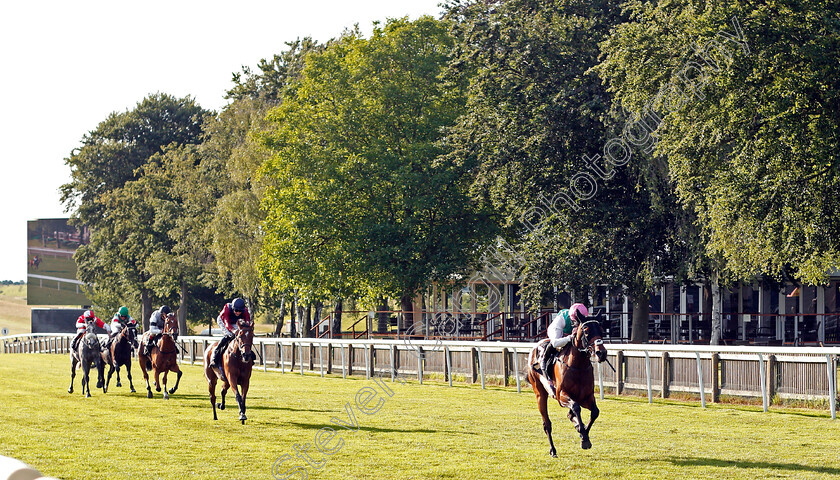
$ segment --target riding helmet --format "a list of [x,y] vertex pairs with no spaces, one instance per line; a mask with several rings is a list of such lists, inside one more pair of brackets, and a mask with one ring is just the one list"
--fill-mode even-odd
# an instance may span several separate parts
[[119,313],[118,311],[119,316],[126,317],[130,316],[129,315],[128,307],[122,306],[119,309]]
[[171,310],[169,309],[171,308],[166,305],[164,305],[160,307],[160,312],[163,314],[170,314]]
[[84,318],[90,318],[94,317],[94,313],[93,310],[86,310],[83,315]]
[[580,303],[574,303],[570,308],[570,313],[573,318],[578,322],[584,321],[589,314],[587,307]]
[[236,298],[231,302],[232,310],[243,311],[244,311],[246,306],[244,300],[240,298]]

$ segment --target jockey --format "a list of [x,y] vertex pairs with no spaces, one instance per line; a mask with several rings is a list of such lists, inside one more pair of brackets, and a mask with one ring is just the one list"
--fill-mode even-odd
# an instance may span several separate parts
[[101,319],[97,318],[92,310],[86,310],[82,315],[78,317],[76,321],[77,335],[74,339],[72,345],[73,351],[77,348],[79,340],[83,337],[86,332],[89,325],[94,324],[99,327],[105,329],[110,335],[111,331],[110,326],[104,323]]
[[220,366],[221,353],[225,350],[230,341],[234,338],[236,332],[239,328],[239,322],[251,323],[251,317],[244,300],[240,298],[235,298],[230,303],[226,303],[217,318],[217,322],[225,336],[220,340],[211,357],[211,366]]
[[547,362],[550,357],[573,340],[571,334],[573,328],[583,322],[589,314],[587,307],[580,303],[575,303],[568,309],[562,310],[556,314],[553,320],[547,329],[549,343],[545,350],[540,366],[545,375],[550,378],[546,369]]
[[[129,315],[128,308],[122,305],[114,315],[111,321],[111,334],[109,337],[109,342],[119,334],[123,328],[127,327],[130,328],[136,328],[136,321]],[[137,346],[135,339],[135,347]]]
[[167,317],[171,315],[171,311],[169,307],[164,305],[151,314],[149,321],[150,326],[148,331],[144,333],[143,339],[144,349],[144,355],[149,356],[154,345],[157,339],[162,332]]

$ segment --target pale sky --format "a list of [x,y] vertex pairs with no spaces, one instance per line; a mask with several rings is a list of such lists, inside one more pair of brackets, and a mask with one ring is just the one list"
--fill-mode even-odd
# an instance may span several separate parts
[[26,276],[26,221],[41,218],[68,217],[59,201],[58,187],[68,181],[69,169],[63,162],[85,133],[92,130],[112,112],[129,110],[150,93],[161,92],[179,96],[192,95],[204,108],[218,110],[226,103],[222,95],[231,85],[231,74],[285,49],[285,42],[309,35],[322,43],[357,23],[369,35],[372,21],[408,15],[412,19],[424,14],[440,16],[440,0],[347,0],[270,1],[242,0],[235,2],[180,0],[132,2],[79,0],[74,1],[4,2],[0,5],[0,96],[0,137],[3,179],[0,195],[4,232],[0,237],[0,280],[24,280]]

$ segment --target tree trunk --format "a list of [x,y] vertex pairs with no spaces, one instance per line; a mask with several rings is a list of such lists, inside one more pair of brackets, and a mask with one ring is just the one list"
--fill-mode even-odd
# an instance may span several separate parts
[[312,328],[314,328],[312,336],[316,337],[320,337],[320,333],[323,307],[323,301],[316,301],[314,304],[314,315],[313,319]]
[[308,338],[313,337],[312,324],[312,302],[309,302],[307,305],[305,310],[304,323],[302,327],[302,336]]
[[298,300],[298,293],[296,288],[294,294],[292,301],[292,305],[290,313],[290,336],[294,339],[297,335],[297,328],[298,312],[297,308]]
[[144,332],[148,331],[150,325],[149,321],[152,311],[152,301],[149,290],[143,289],[141,291],[141,320]]
[[631,333],[630,343],[647,343],[649,339],[648,331],[649,325],[650,300],[648,294],[636,295],[632,296],[633,308],[632,330]]
[[186,335],[190,333],[187,329],[186,319],[188,307],[189,295],[186,281],[182,277],[180,284],[180,303],[177,315],[178,327],[180,335]]
[[712,303],[711,332],[710,345],[721,345],[722,321],[722,301],[719,282],[719,274],[718,270],[714,269],[711,276]]
[[331,323],[331,338],[341,338],[342,334],[342,316],[343,300],[340,296],[336,301],[333,317]]
[[279,337],[281,335],[283,326],[284,324],[284,320],[286,312],[285,299],[285,295],[281,296],[280,304],[279,313],[275,327],[275,331],[274,333],[275,337]]
[[388,306],[387,299],[380,297],[377,318],[378,316],[378,320],[377,329],[378,333],[386,333],[389,325],[389,321]]
[[408,329],[412,327],[414,323],[414,314],[413,294],[404,294],[400,300],[401,307],[403,320],[401,325],[402,329]]

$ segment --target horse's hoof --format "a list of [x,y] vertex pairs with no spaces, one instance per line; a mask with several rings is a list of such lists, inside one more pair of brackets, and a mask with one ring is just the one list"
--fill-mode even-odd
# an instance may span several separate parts
[[223,404],[219,403],[217,403],[216,406],[218,409],[223,410],[225,409],[225,406]]
[[68,391],[68,393],[72,394],[74,390],[72,389],[74,388],[69,388]]
[[130,391],[132,392],[130,393],[136,393],[136,390],[132,387]]
[[101,382],[97,382],[96,388],[103,388],[103,383]]
[[590,449],[592,445],[590,441],[588,439],[581,442],[581,448],[584,449]]
[[161,392],[161,387],[157,386],[156,389],[157,392]]
[[169,390],[169,394],[174,394],[176,390],[177,389],[173,388]]
[[122,386],[121,382],[117,382],[116,385],[116,387],[122,387]]
[[89,394],[88,392],[85,396],[86,398],[90,398],[91,396],[90,392]]
[[240,414],[239,419],[240,420],[244,423],[245,420],[247,420],[247,418],[245,414]]
[[151,399],[152,397],[153,399],[153,395],[151,391],[148,391],[147,396],[147,398]]

